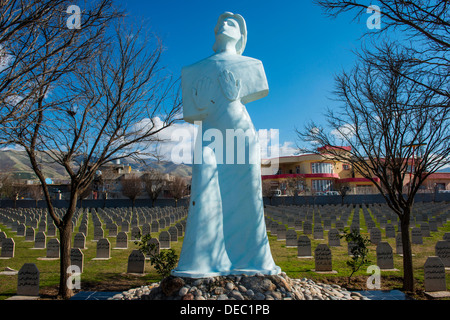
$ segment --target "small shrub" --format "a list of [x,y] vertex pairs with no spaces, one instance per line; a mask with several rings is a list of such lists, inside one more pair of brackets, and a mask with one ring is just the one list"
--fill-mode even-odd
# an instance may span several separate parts
[[359,232],[355,231],[350,232],[346,229],[341,237],[345,239],[348,243],[351,242],[355,244],[350,251],[353,256],[346,263],[351,269],[351,273],[348,278],[348,282],[351,283],[351,277],[364,265],[368,264],[369,261],[367,257],[368,257],[369,250],[366,246],[370,244],[368,237],[362,236]]
[[149,243],[150,239],[152,238],[150,234],[144,236],[138,235],[139,240],[135,241],[135,244],[139,246],[139,250],[145,255],[150,257],[150,261],[151,265],[155,268],[156,272],[163,277],[166,277],[170,275],[172,269],[176,267],[178,261],[178,257],[173,249],[167,249],[161,250],[158,254],[156,244],[152,243]]

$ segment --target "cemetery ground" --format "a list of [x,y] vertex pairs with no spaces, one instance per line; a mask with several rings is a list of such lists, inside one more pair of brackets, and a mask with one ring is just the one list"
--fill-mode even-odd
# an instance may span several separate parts
[[[86,237],[86,249],[82,250],[84,254],[84,265],[80,280],[81,284],[81,290],[74,290],[75,293],[82,291],[123,291],[161,281],[162,278],[150,264],[148,259],[146,263],[144,275],[127,274],[127,265],[129,253],[139,248],[131,239],[131,233],[129,233],[128,249],[115,250],[116,237],[108,237],[108,230],[105,228],[105,236],[111,243],[111,258],[107,260],[93,260],[96,256],[96,246],[92,216],[89,214],[89,222],[88,233]],[[318,282],[339,285],[350,290],[367,290],[366,282],[370,275],[367,271],[368,265],[376,265],[376,246],[370,243],[369,247],[368,264],[363,267],[351,277],[351,283],[348,283],[348,277],[351,272],[350,268],[345,264],[349,259],[346,240],[341,238],[339,247],[330,247],[332,254],[332,269],[338,272],[333,274],[321,274],[313,271],[315,267],[314,259],[301,259],[297,257],[297,248],[286,248],[286,241],[277,240],[277,236],[268,232],[269,240],[274,260],[290,278],[307,278]],[[35,263],[40,273],[40,299],[55,299],[58,292],[59,278],[59,260],[43,260],[46,256],[46,249],[34,249],[34,242],[26,242],[24,237],[18,236],[4,225],[0,225],[0,229],[5,232],[7,237],[12,237],[15,242],[15,253],[12,259],[0,259],[0,272],[8,267],[17,271],[26,263]],[[412,298],[421,300],[430,299],[424,292],[424,266],[426,259],[430,256],[435,256],[435,245],[437,241],[442,240],[444,234],[450,231],[450,219],[435,232],[431,232],[430,237],[423,237],[423,245],[412,244],[414,271],[416,283],[416,291],[407,293]],[[381,290],[402,290],[402,257],[395,253],[395,238],[386,238],[384,230],[377,222],[375,226],[382,230],[382,241],[388,242],[393,249],[394,255],[394,267],[399,271],[381,271]],[[17,294],[17,274],[15,275],[0,275],[0,300],[6,299]],[[362,209],[356,208],[351,211],[350,220],[356,214],[360,214],[360,234],[369,237],[369,233],[363,217]],[[312,235],[308,235],[311,241],[312,255],[319,244],[328,244],[328,231],[324,230],[323,240],[315,240]],[[171,242],[171,246],[178,256],[181,251],[183,236],[176,242]],[[447,290],[450,290],[450,273],[447,268],[446,275]],[[168,227],[150,235],[157,238],[162,231],[167,231]],[[303,235],[303,231],[297,231],[297,236]],[[75,229],[74,236],[78,230],[79,224]],[[47,241],[52,238],[47,236]]]

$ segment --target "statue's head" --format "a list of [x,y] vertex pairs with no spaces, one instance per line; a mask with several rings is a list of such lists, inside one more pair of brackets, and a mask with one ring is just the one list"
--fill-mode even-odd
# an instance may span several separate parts
[[218,48],[218,43],[221,41],[233,41],[237,43],[235,45],[236,49],[236,53],[240,55],[244,52],[247,40],[247,30],[245,21],[242,16],[238,14],[234,14],[230,12],[226,12],[219,16],[218,21],[214,30],[216,38],[216,41],[213,47],[213,51],[217,52]]

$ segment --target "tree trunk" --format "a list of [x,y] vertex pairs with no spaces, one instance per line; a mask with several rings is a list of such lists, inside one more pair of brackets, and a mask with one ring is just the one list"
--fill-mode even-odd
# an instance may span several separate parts
[[403,270],[404,275],[403,284],[403,290],[411,292],[414,291],[414,277],[412,257],[412,253],[409,227],[410,223],[410,214],[411,208],[405,208],[404,213],[402,217],[400,217],[401,225],[402,242],[403,250],[403,266],[404,272]]
[[68,286],[69,275],[67,271],[71,264],[70,253],[71,247],[72,223],[70,219],[69,222],[64,224],[59,228],[60,234],[60,276],[59,295],[64,299],[68,299],[73,296],[73,291]]
[[73,290],[67,286],[70,275],[67,272],[67,270],[71,265],[70,253],[71,249],[72,225],[72,218],[75,212],[77,204],[77,194],[75,193],[71,195],[69,206],[66,212],[59,228],[60,232],[60,279],[59,294],[62,298],[66,300],[73,296]]

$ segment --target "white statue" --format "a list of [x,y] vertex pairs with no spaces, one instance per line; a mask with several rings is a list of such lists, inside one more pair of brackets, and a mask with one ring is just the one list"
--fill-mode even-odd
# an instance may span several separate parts
[[202,121],[198,136],[202,137],[204,133],[213,130],[228,138],[229,133],[244,132],[246,139],[236,143],[235,138],[224,141],[223,150],[215,150],[210,142],[197,139],[196,149],[200,151],[202,156],[200,164],[194,160],[190,204],[185,236],[178,266],[171,273],[176,276],[196,278],[234,274],[278,274],[282,270],[273,261],[266,232],[261,184],[260,149],[258,137],[244,104],[265,97],[268,93],[268,84],[261,61],[241,55],[246,47],[247,33],[245,21],[240,15],[226,12],[219,17],[215,30],[216,41],[213,48],[215,54],[182,70],[182,86],[184,119],[188,122]]

